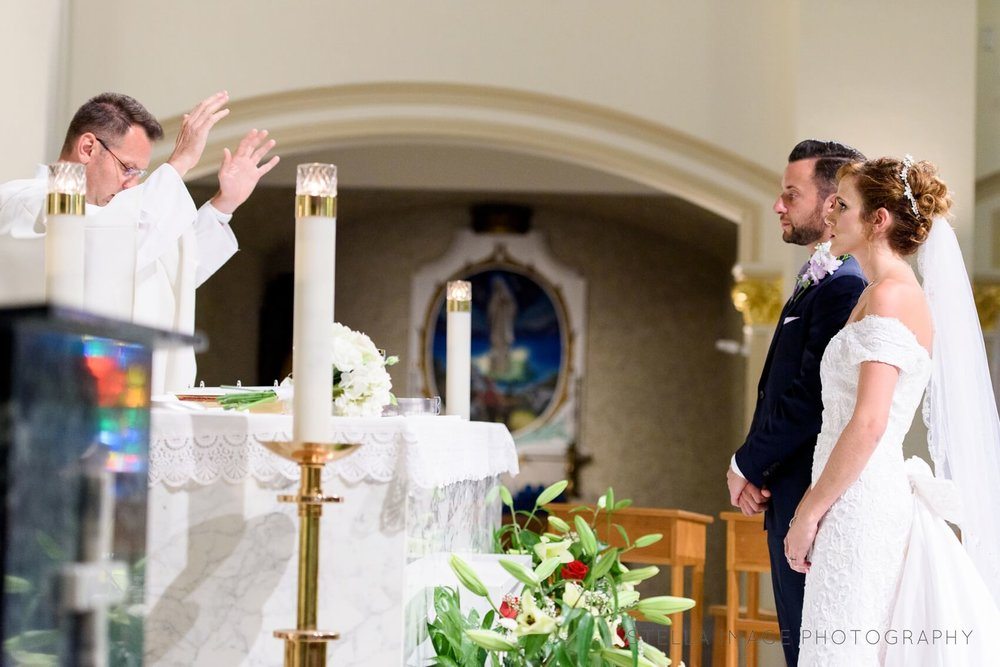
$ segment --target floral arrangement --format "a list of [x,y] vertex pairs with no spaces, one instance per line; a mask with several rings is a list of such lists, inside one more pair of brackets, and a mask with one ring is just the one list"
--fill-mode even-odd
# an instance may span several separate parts
[[[621,563],[621,554],[653,544],[663,538],[660,534],[643,535],[632,542],[622,527],[613,523],[613,513],[631,505],[631,500],[616,500],[610,487],[593,510],[585,507],[575,508],[572,524],[549,513],[546,531],[540,533],[529,528],[542,522],[535,515],[564,491],[567,484],[564,480],[543,490],[531,511],[514,512],[512,496],[506,487],[497,487],[501,499],[516,519],[523,516],[523,526],[516,520],[497,531],[494,536],[497,553],[532,555],[532,567],[501,558],[500,565],[523,585],[519,595],[506,595],[497,607],[476,572],[457,555],[451,558],[451,567],[465,590],[488,600],[491,608],[481,619],[477,611],[462,614],[458,591],[444,586],[434,589],[435,618],[427,626],[437,659],[434,664],[445,667],[485,667],[489,659],[491,667],[602,667],[606,666],[665,667],[671,663],[665,654],[636,635],[636,619],[670,625],[669,615],[693,608],[694,600],[665,596],[641,599],[634,585],[659,573],[655,566],[630,570]],[[593,526],[599,517],[618,530],[625,546],[616,548],[600,542]]]
[[[385,368],[398,362],[398,356],[385,357],[368,336],[335,322],[332,326],[333,365],[334,369],[332,392],[333,411],[337,416],[366,417],[380,416],[383,406],[395,402],[395,398],[391,392],[391,377]],[[290,401],[294,390],[293,378],[289,377],[273,390],[237,392],[220,397],[219,402],[225,409],[246,409],[277,400]]]
[[830,253],[831,241],[826,241],[815,246],[814,252],[811,256],[804,271],[797,277],[797,286],[800,290],[804,290],[811,286],[816,284],[828,275],[833,273],[841,266],[848,256],[835,257]]

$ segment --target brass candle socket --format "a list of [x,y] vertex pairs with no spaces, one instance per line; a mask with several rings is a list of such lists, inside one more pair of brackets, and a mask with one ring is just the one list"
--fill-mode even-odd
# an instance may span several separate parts
[[325,667],[327,652],[326,642],[338,639],[339,633],[317,630],[320,521],[324,504],[342,502],[341,497],[325,495],[322,489],[322,470],[327,462],[347,457],[361,445],[336,443],[301,443],[272,441],[263,443],[269,450],[287,459],[296,461],[300,468],[300,482],[299,493],[295,495],[279,495],[279,501],[297,503],[300,520],[298,574],[297,623],[295,629],[274,631],[274,636],[285,640],[284,667]]

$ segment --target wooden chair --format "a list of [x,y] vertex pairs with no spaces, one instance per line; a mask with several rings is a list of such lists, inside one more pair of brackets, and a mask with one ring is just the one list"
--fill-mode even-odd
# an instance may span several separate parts
[[[671,584],[670,595],[693,598],[697,604],[691,611],[691,647],[687,665],[691,667],[701,667],[702,655],[702,638],[704,615],[704,573],[707,525],[713,523],[713,517],[684,510],[630,507],[614,512],[612,522],[621,525],[632,540],[646,534],[661,533],[664,539],[652,545],[626,553],[621,557],[622,562],[671,566]],[[682,659],[684,618],[682,613],[671,616],[671,643],[669,654],[672,664],[677,665]],[[598,538],[613,546],[625,546],[619,532],[602,519],[603,512],[596,522]],[[573,518],[569,510],[580,505],[551,503],[545,507],[551,513],[571,523]],[[691,567],[691,592],[685,593],[685,567]]]
[[[715,605],[711,611],[716,620],[715,642],[713,648],[713,665],[721,665],[722,649],[724,644],[725,667],[737,667],[740,633],[751,633],[750,640],[762,637],[780,639],[780,631],[775,613],[759,609],[759,581],[761,573],[770,573],[770,563],[766,535],[763,529],[763,514],[748,517],[739,512],[721,512],[720,517],[726,524],[727,601],[725,606]],[[758,660],[758,641],[746,641],[746,666],[756,667]],[[746,576],[746,601],[740,604],[740,580],[741,574]],[[725,624],[719,623],[724,616]],[[724,627],[725,635],[719,631]]]

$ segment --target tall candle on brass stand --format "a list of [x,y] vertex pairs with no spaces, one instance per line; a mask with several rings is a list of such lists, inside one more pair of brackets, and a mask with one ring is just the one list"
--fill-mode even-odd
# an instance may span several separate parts
[[338,638],[339,634],[317,629],[318,603],[320,521],[323,503],[340,502],[339,498],[323,495],[322,472],[325,463],[349,454],[356,446],[331,443],[333,357],[331,329],[334,317],[334,269],[336,214],[336,166],[327,164],[299,164],[297,176],[293,337],[293,441],[264,443],[271,450],[298,463],[300,470],[299,494],[278,496],[280,501],[297,503],[300,520],[296,629],[275,631],[274,636],[285,639],[285,667],[324,667],[328,650],[325,642]]
[[446,360],[446,414],[459,416],[467,420],[470,415],[471,367],[471,283],[467,281],[449,281],[447,285]]
[[328,443],[331,433],[332,395],[333,374],[332,325],[334,319],[335,243],[336,235],[336,166],[329,164],[314,163],[298,165],[296,193],[295,268],[294,277],[293,358],[294,400],[293,439],[298,442]]
[[45,270],[46,299],[51,303],[81,309],[84,304],[85,195],[86,191],[85,165],[79,163],[59,162],[48,166],[48,193],[46,201]]

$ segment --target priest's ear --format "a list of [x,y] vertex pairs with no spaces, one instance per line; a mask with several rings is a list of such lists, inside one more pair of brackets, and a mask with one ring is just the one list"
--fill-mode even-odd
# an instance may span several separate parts
[[75,162],[86,164],[90,162],[95,157],[99,144],[96,135],[91,132],[83,132],[71,145],[70,155],[64,155],[63,158]]

